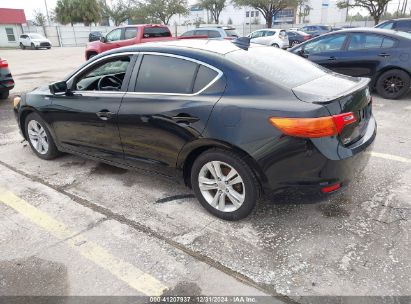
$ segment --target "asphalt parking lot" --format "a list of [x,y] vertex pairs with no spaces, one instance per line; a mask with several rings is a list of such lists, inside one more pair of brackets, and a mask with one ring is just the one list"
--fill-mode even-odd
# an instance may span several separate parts
[[[67,154],[52,161],[44,161],[35,156],[19,134],[11,106],[11,99],[0,103],[0,295],[153,295],[169,294],[188,295],[264,295],[287,296],[278,298],[278,302],[306,302],[304,296],[398,296],[411,295],[411,257],[410,253],[411,209],[411,93],[406,98],[399,100],[385,100],[374,95],[373,107],[378,126],[378,134],[368,166],[350,186],[331,196],[304,196],[297,193],[285,192],[264,198],[250,217],[238,222],[226,222],[209,215],[193,197],[190,189],[155,174],[124,170]],[[17,86],[11,94],[25,92],[39,85],[58,80],[84,61],[83,48],[54,48],[50,50],[0,50],[1,56],[8,60]]]

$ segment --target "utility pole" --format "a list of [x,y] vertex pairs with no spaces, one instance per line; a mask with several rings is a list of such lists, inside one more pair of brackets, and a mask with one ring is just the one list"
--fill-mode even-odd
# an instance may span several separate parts
[[46,8],[46,12],[48,23],[49,26],[51,23],[49,13],[47,4],[47,0],[44,0],[45,8]]

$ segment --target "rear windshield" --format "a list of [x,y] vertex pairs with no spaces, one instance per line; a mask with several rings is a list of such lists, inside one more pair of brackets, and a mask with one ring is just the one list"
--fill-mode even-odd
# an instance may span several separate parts
[[329,26],[319,26],[320,29],[325,30],[331,30],[331,27]]
[[226,58],[246,69],[252,73],[284,87],[293,88],[297,86],[308,82],[327,74],[323,68],[299,56],[286,51],[270,47],[254,47],[249,47],[248,51],[242,50],[235,51],[227,54]]
[[167,27],[146,27],[148,28],[144,28],[143,37],[146,38],[165,37],[171,37],[171,33]]
[[238,34],[235,29],[225,29],[225,33],[226,33],[228,37],[239,37]]

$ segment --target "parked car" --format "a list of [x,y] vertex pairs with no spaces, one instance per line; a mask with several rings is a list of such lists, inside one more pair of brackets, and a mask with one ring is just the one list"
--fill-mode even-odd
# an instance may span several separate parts
[[402,18],[398,19],[393,19],[385,21],[375,26],[375,28],[386,29],[390,29],[400,31],[411,32],[411,18]]
[[287,30],[289,31],[298,31],[301,29],[296,27],[292,27]]
[[98,31],[93,31],[89,33],[89,37],[88,41],[90,42],[95,41],[101,40],[99,39],[103,36],[102,32]]
[[43,48],[50,49],[52,45],[49,39],[45,38],[43,35],[36,33],[26,33],[19,36],[19,45],[21,49],[25,49],[29,47],[33,49],[38,49]]
[[251,40],[252,43],[260,44],[265,45],[271,46],[283,49],[287,49],[289,46],[289,40],[286,31],[282,29],[275,29],[269,28],[271,29],[263,29],[255,31],[248,35],[248,36]]
[[307,26],[303,26],[300,30],[306,33],[311,35],[312,37],[316,37],[330,32],[332,31],[332,27],[327,25],[305,25]]
[[180,176],[193,190],[200,203],[211,213],[226,220],[239,220],[251,212],[262,193],[282,188],[309,189],[324,193],[335,191],[347,183],[355,173],[364,167],[370,155],[363,152],[370,148],[376,134],[376,123],[372,114],[372,105],[368,87],[369,79],[349,77],[333,73],[291,53],[265,46],[220,40],[185,39],[178,41],[145,44],[109,51],[93,58],[62,81],[48,86],[42,86],[16,100],[14,109],[20,130],[36,155],[43,159],[52,159],[63,151],[80,155],[118,166],[155,171],[170,176]]
[[384,98],[395,99],[402,97],[408,92],[411,84],[411,35],[410,33],[379,29],[369,28],[361,29],[349,29],[331,33],[315,38],[293,48],[289,50],[329,69],[342,74],[358,77],[370,77],[371,81],[370,85]]
[[301,31],[294,31],[288,30],[287,33],[288,38],[290,46],[291,47],[311,39],[311,35]]
[[168,27],[164,25],[158,25],[147,24],[143,25],[130,25],[114,29],[105,36],[102,36],[99,41],[94,41],[87,44],[85,52],[85,57],[87,60],[105,51],[116,48],[126,46],[142,43],[149,42],[174,39]]
[[0,58],[0,99],[7,99],[9,96],[9,91],[13,89],[14,87],[14,80],[13,80],[11,72],[10,72],[7,60],[5,59]]
[[206,37],[210,39],[234,39],[239,37],[238,33],[237,33],[235,28],[231,27],[218,26],[216,27],[202,27],[187,31],[180,36],[181,37],[193,37],[197,36]]

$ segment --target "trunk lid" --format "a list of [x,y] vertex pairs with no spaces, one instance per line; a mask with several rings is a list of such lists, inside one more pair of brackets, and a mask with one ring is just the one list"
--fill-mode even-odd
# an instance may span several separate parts
[[349,146],[364,136],[367,126],[372,114],[371,103],[372,101],[369,89],[369,85],[370,79],[366,78],[355,78],[334,73],[330,73],[322,77],[313,80],[307,83],[298,86],[292,89],[296,97],[302,101],[312,103],[320,104],[326,107],[332,116],[333,115],[352,112],[356,118],[355,122],[346,126],[339,135],[339,139],[344,146]]

